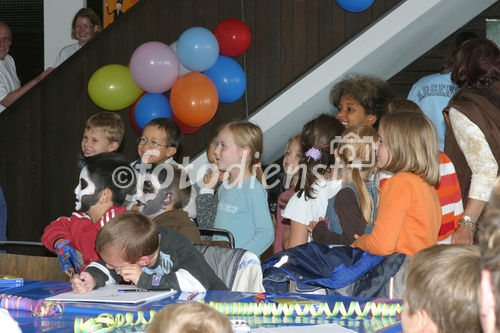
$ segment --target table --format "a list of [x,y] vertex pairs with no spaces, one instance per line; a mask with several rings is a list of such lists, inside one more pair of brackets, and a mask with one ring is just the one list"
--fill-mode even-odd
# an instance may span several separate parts
[[[252,293],[248,293],[224,291],[209,291],[205,294],[200,294],[196,299],[202,297],[206,303],[210,303],[221,311],[236,313],[236,304],[240,308],[254,306],[253,310],[247,312],[240,315],[228,315],[232,319],[244,319],[252,328],[261,327],[275,327],[335,323],[358,332],[380,332],[389,333],[401,331],[400,320],[401,301],[397,300],[375,299],[322,295],[302,295],[310,299],[325,302],[335,315],[325,315],[326,311],[321,315],[306,315],[295,312],[290,316],[274,316],[270,314],[271,309],[277,310],[277,304],[264,303]],[[134,323],[143,313],[147,319],[151,310],[159,310],[167,304],[186,300],[189,293],[178,292],[163,299],[135,305],[125,305],[94,303],[70,302],[64,302],[65,306],[62,314],[38,318],[34,317],[30,311],[8,310],[18,322],[23,332],[39,332],[43,331],[58,332],[69,332],[74,331],[76,319],[80,325],[103,313],[107,313],[112,315],[129,313]],[[67,282],[43,281],[25,281],[24,286],[7,289],[0,289],[0,293],[27,298],[34,300],[41,300],[50,296],[71,290],[71,285]],[[135,325],[120,328],[119,332],[133,332],[145,330],[145,325]],[[383,311],[391,311],[397,315],[372,315],[373,311],[378,312]],[[352,309],[357,309],[358,317]]]

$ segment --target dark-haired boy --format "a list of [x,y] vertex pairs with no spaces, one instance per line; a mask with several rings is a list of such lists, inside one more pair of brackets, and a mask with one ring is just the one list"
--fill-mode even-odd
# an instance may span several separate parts
[[223,281],[219,279],[198,250],[182,235],[170,229],[156,226],[150,218],[138,212],[129,211],[122,214],[114,219],[100,230],[96,239],[96,248],[103,259],[90,264],[84,272],[72,278],[72,288],[75,293],[87,293],[96,288],[125,281],[130,282],[140,288],[151,289],[173,289],[181,291],[194,291],[203,292],[210,289],[221,290],[228,290]]
[[200,243],[200,233],[198,229],[186,212],[182,210],[189,201],[191,192],[191,185],[182,186],[181,180],[184,170],[174,165],[162,164],[153,164],[149,170],[138,179],[138,190],[136,196],[138,204],[138,211],[152,218],[153,222],[160,226],[165,226],[184,235],[193,243]]
[[126,210],[122,205],[127,195],[135,193],[135,180],[133,173],[124,156],[118,153],[103,153],[83,160],[78,185],[75,189],[75,212],[69,217],[60,217],[56,220],[51,222],[45,229],[41,239],[46,248],[58,255],[63,271],[70,273],[76,270],[85,265],[100,258],[95,248],[95,239],[99,230],[114,217]]
[[[175,161],[173,157],[176,154],[182,139],[182,134],[176,123],[171,118],[156,118],[147,123],[140,138],[138,140],[138,151],[139,159],[131,164],[140,174],[144,174],[144,171],[150,169],[152,164],[168,164],[183,167]],[[196,196],[196,191],[192,188],[190,199],[184,209],[192,219],[196,217],[196,206],[195,202]]]

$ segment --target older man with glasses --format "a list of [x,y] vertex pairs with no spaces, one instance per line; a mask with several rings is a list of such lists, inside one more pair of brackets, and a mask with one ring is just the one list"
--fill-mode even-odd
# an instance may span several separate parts
[[12,43],[12,36],[11,31],[7,24],[0,22],[0,113],[4,111],[9,106],[46,76],[53,68],[49,68],[32,80],[22,86],[20,85],[20,81],[16,73],[15,63],[12,57],[8,54]]

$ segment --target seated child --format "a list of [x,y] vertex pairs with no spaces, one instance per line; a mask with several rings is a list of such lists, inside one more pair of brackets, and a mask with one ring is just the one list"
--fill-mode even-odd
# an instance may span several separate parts
[[402,318],[402,328],[405,333],[417,332],[460,333],[481,332],[477,299],[480,279],[480,252],[477,247],[468,245],[436,245],[418,252],[410,258],[404,295],[403,296],[404,304]]
[[347,128],[353,125],[364,124],[378,128],[378,124],[380,120],[385,113],[387,102],[394,96],[387,82],[375,77],[364,75],[356,74],[348,76],[334,86],[330,93],[330,103],[339,110],[335,117]]
[[344,131],[338,147],[335,151],[336,157],[340,162],[344,187],[333,197],[329,200],[324,221],[317,222],[311,222],[309,226],[312,232],[313,241],[323,244],[330,244],[349,245],[353,243],[355,234],[359,235],[371,232],[376,215],[379,191],[376,185],[370,180],[376,167],[376,161],[374,147],[378,137],[376,130],[372,127],[367,125],[352,125]]
[[[156,118],[147,123],[143,131],[141,136],[138,140],[138,151],[139,159],[131,164],[139,173],[143,174],[145,170],[149,169],[151,164],[170,164],[183,167],[175,161],[173,157],[176,154],[182,139],[182,134],[176,123],[171,118]],[[195,206],[196,191],[192,188],[190,200],[184,209],[188,213],[190,218],[196,218],[196,204]]]
[[[95,249],[95,239],[99,230],[114,217],[126,210],[122,205],[127,195],[135,193],[135,179],[133,175],[133,170],[129,167],[124,155],[117,153],[102,153],[83,160],[78,185],[75,189],[76,200],[75,205],[75,212],[69,217],[60,217],[45,228],[41,240],[45,247],[51,251],[56,252],[58,256],[64,271],[69,272],[78,265],[77,252],[81,253],[85,265],[100,258]],[[114,176],[114,170],[123,170],[119,185]]]
[[88,157],[105,152],[111,152],[115,151],[120,147],[124,134],[125,126],[119,114],[115,112],[99,112],[90,117],[87,121],[81,143],[81,146],[84,157]]
[[182,234],[193,243],[200,243],[200,233],[193,221],[188,216],[187,212],[182,210],[190,199],[191,186],[188,182],[186,186],[182,186],[181,177],[181,173],[185,171],[174,165],[156,164],[152,164],[151,169],[147,170],[145,175],[140,176],[138,182],[138,192],[136,196],[138,203],[138,211],[150,217],[157,225],[167,227]]
[[[440,201],[442,212],[442,222],[438,237],[438,243],[443,243],[448,244],[452,243],[457,244],[463,243],[468,244],[462,235],[464,226],[459,224],[464,211],[462,202],[460,186],[454,166],[449,157],[443,152],[439,150],[439,167],[440,179],[439,183],[434,186]],[[400,111],[416,112],[423,113],[416,103],[406,99],[394,99],[388,103],[387,110],[388,113]],[[391,172],[381,171],[378,178],[381,187],[388,178],[393,176]]]
[[293,195],[282,212],[282,217],[290,220],[290,230],[288,240],[284,245],[285,249],[307,243],[310,239],[307,228],[311,221],[317,221],[325,216],[329,199],[336,195],[342,186],[342,182],[335,173],[335,159],[331,145],[337,136],[340,136],[345,129],[339,121],[333,116],[322,114],[305,124],[301,133],[301,150],[305,153],[299,164],[307,169],[303,172],[299,172],[299,178]]
[[[221,128],[217,136],[217,147],[215,151],[218,169],[228,174],[228,178],[218,189],[218,204],[214,227],[227,230],[233,234],[235,241],[235,247],[250,251],[259,256],[271,245],[274,239],[274,231],[267,201],[267,194],[262,170],[260,166],[260,160],[263,148],[263,135],[260,127],[245,121],[228,123]],[[227,237],[215,235],[214,241],[226,241]]]
[[380,193],[376,219],[371,233],[359,236],[352,245],[379,256],[385,256],[395,253],[402,253],[408,255],[412,255],[421,250],[436,244],[442,218],[440,202],[433,186],[439,182],[439,171],[437,141],[437,134],[430,120],[423,113],[407,112],[393,112],[383,117],[380,123],[378,135],[379,139],[376,144],[377,166],[395,174],[383,186]]
[[487,210],[480,221],[479,238],[479,244],[481,248],[481,279],[479,292],[480,319],[483,332],[488,333],[500,332],[500,256],[500,176],[495,181]]
[[102,259],[88,265],[85,271],[72,277],[72,290],[77,293],[86,293],[105,285],[116,284],[124,281],[133,283],[137,287],[147,289],[174,289],[180,291],[194,291],[203,292],[210,289],[227,290],[226,286],[216,275],[212,269],[206,262],[202,254],[182,235],[168,228],[156,226],[149,217],[137,212],[131,211],[119,215],[103,227],[97,235],[95,246]]
[[232,324],[228,317],[219,312],[207,304],[196,302],[181,303],[169,304],[162,309],[154,316],[153,320],[146,329],[146,333],[188,333],[192,332],[203,333],[233,333]]

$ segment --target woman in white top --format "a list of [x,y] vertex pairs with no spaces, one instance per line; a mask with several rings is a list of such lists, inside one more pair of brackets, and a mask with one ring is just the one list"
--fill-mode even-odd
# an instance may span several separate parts
[[72,31],[71,35],[72,39],[78,40],[79,42],[68,45],[61,49],[55,61],[54,67],[56,67],[63,62],[95,36],[102,30],[102,25],[98,16],[91,8],[81,8],[75,15],[72,22]]
[[303,127],[300,138],[302,148],[304,155],[299,166],[299,178],[294,194],[282,212],[283,218],[290,219],[290,234],[284,248],[290,248],[309,242],[307,227],[311,221],[317,221],[325,216],[328,200],[336,194],[342,186],[342,179],[338,180],[334,171],[335,159],[334,155],[335,139],[341,135],[344,130],[344,125],[333,116],[323,114],[309,122]]

